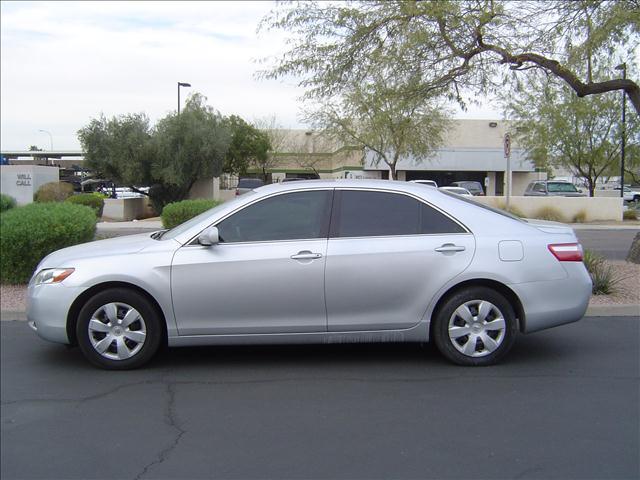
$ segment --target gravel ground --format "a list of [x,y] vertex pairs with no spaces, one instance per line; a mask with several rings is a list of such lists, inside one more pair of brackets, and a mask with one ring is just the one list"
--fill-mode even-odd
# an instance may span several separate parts
[[[603,295],[593,296],[590,302],[591,305],[619,305],[640,304],[640,265],[622,261],[609,261],[608,263],[615,267],[616,278],[620,279],[616,286],[617,292],[612,295]],[[26,285],[0,285],[0,309],[3,311],[24,311],[26,304]]]

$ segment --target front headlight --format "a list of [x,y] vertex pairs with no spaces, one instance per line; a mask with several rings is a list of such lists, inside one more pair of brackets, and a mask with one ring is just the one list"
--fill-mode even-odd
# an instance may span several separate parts
[[57,268],[55,269],[44,269],[37,273],[33,279],[32,282],[33,285],[58,283],[61,282],[73,273],[76,270],[73,268]]

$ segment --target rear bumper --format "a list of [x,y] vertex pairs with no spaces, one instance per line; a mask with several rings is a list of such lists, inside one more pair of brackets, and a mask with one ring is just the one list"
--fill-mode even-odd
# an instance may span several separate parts
[[71,304],[85,288],[67,287],[61,284],[30,285],[28,289],[27,306],[26,314],[29,325],[41,338],[54,342],[66,344],[70,343],[67,333],[67,317]]
[[583,317],[587,309],[592,289],[592,282],[583,262],[563,262],[564,267],[568,274],[567,279],[515,284],[510,285],[521,301],[525,312],[524,333],[530,333],[553,327],[578,321]]

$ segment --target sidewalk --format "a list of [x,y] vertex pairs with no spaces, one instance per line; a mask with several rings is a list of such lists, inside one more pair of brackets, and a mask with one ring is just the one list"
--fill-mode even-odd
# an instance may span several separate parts
[[128,221],[103,221],[97,223],[97,231],[114,230],[126,230],[130,229],[137,230],[141,229],[158,230],[163,229],[162,222],[160,217],[154,217],[149,219]]

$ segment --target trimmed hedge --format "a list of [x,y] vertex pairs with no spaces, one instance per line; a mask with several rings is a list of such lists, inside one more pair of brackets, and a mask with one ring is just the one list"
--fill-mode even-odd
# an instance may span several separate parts
[[4,212],[12,208],[16,207],[16,200],[12,197],[8,195],[4,194],[0,194],[0,213]]
[[200,199],[196,200],[187,200],[171,203],[164,206],[161,216],[163,225],[166,228],[172,228],[183,223],[188,220],[222,203],[213,200]]
[[62,182],[50,182],[42,185],[37,191],[34,196],[34,200],[37,202],[59,202],[64,201],[74,193],[73,187],[70,183]]
[[85,206],[66,203],[33,203],[28,205],[11,209],[0,216],[0,280],[4,283],[18,284],[28,282],[39,262],[48,254],[58,249],[93,240],[96,222],[96,217],[92,209]]
[[87,206],[93,209],[99,219],[102,215],[104,207],[104,198],[101,194],[97,193],[84,193],[80,194],[74,195],[66,199],[66,202]]

